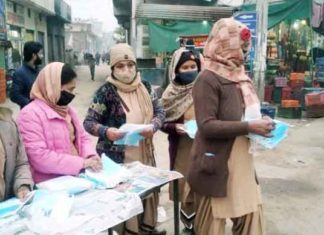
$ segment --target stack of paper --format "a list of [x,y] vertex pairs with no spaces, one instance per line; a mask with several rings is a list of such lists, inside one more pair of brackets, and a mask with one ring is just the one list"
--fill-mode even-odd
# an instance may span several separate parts
[[85,174],[89,180],[93,181],[97,186],[107,188],[113,188],[119,184],[119,183],[124,182],[130,179],[132,175],[131,172],[124,167],[116,163],[105,155],[103,154],[101,158],[102,160],[103,169],[99,172],[94,172],[90,170],[86,170]]

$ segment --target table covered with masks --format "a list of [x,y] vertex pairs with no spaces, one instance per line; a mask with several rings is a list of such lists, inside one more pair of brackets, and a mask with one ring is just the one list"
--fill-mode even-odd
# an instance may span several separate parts
[[[10,199],[4,202],[0,203],[0,234],[97,234],[108,229],[110,234],[112,232],[111,228],[143,212],[142,199],[154,190],[158,189],[169,182],[173,181],[177,183],[177,180],[183,176],[179,173],[174,171],[163,170],[153,167],[145,166],[139,162],[135,162],[121,166],[113,162],[108,157],[102,156],[103,169],[100,173],[95,173],[87,170],[82,174],[77,177],[69,176],[63,176],[37,184],[37,189],[31,192],[28,196],[26,200],[22,202],[15,198]],[[175,200],[175,234],[179,233],[178,200]]]

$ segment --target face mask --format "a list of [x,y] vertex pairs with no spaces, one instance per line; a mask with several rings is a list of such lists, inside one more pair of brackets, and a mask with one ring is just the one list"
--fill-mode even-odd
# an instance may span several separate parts
[[34,63],[35,65],[39,65],[43,63],[42,62],[41,58],[37,55],[37,57]]
[[63,91],[62,89],[61,94],[59,101],[58,100],[57,105],[62,106],[67,106],[75,97],[75,95],[71,93],[64,90]]
[[178,79],[181,83],[182,84],[186,85],[192,83],[196,78],[198,74],[198,71],[196,70],[194,71],[182,72],[177,75]]
[[114,77],[121,82],[127,84],[129,84],[133,82],[136,76],[136,69],[135,67],[131,69],[119,70],[115,70],[113,73]]

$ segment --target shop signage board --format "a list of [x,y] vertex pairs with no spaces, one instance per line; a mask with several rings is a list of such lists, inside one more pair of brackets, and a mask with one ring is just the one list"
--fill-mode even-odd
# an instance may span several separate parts
[[204,48],[208,38],[208,34],[206,34],[201,35],[193,35],[179,36],[179,38],[185,40],[185,41],[191,39],[192,39],[196,48]]
[[255,57],[256,39],[257,20],[257,13],[255,12],[240,12],[235,15],[234,14],[234,18],[244,24],[251,30],[252,38],[252,45],[249,57],[248,59],[251,61],[253,61]]

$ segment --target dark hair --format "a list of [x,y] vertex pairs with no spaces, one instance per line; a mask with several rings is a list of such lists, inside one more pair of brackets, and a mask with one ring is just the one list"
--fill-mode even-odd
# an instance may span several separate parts
[[63,69],[62,67],[61,80],[61,85],[63,85],[67,84],[77,77],[77,74],[76,73],[69,64],[64,64]]
[[33,54],[37,54],[43,47],[41,43],[33,41],[29,41],[24,44],[24,48],[23,53],[24,57],[24,61],[27,62],[31,60]]

